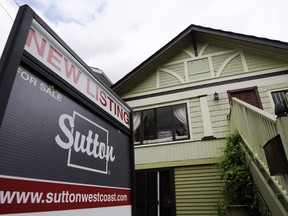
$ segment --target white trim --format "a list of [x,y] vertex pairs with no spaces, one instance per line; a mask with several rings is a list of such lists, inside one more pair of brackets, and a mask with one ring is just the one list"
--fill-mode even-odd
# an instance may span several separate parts
[[232,100],[235,101],[240,104],[253,111],[254,112],[256,112],[262,115],[262,117],[264,117],[270,121],[276,122],[275,121],[277,116],[273,114],[265,112],[264,110],[260,109],[259,108],[245,102],[237,98],[233,97]]
[[135,150],[137,148],[142,148],[156,146],[169,145],[178,144],[185,143],[189,143],[198,141],[202,141],[200,140],[202,139],[194,140],[190,138],[191,139],[182,140],[178,140],[166,142],[146,144],[142,144],[134,145]]
[[177,78],[179,82],[183,84],[184,83],[186,82],[181,78],[183,77],[180,77],[180,75],[173,71],[169,69],[161,68],[159,68],[159,72],[162,72],[167,73],[176,78],[176,80]]
[[156,74],[156,88],[160,88],[160,74],[159,69],[157,69]]
[[188,65],[188,61],[184,61],[184,68],[185,82],[188,83],[189,81],[189,72]]
[[204,97],[200,97],[200,103],[202,119],[203,124],[204,136],[213,136],[213,132],[211,120],[209,110],[207,99],[207,96],[202,96]]
[[209,44],[210,43],[206,43],[201,49],[199,53],[198,52],[199,57],[202,56]]
[[208,54],[206,54],[204,55],[191,58],[185,58],[180,60],[176,60],[174,61],[168,62],[162,65],[162,67],[168,66],[181,63],[185,61],[189,61],[198,60],[204,58],[206,58],[220,55],[232,53],[238,52],[240,50],[226,50],[228,51],[224,51]]
[[[168,94],[152,97],[134,100],[132,101],[127,101],[128,105],[134,109],[136,109],[139,107],[148,106],[152,106],[156,104],[161,104],[168,103],[173,100],[178,101],[185,100],[203,95],[203,88],[198,88],[200,89],[195,89]],[[244,88],[255,86],[255,80],[250,80],[248,81],[242,82],[238,83],[238,82],[226,84],[225,85],[213,86],[205,88],[205,94],[210,95],[214,94],[216,90],[217,93],[225,92],[225,93],[229,90]],[[275,85],[283,83],[285,83],[288,78],[288,74],[285,74],[280,76],[274,77],[270,77],[258,79],[257,82],[258,87],[260,87],[270,85]],[[161,92],[164,92],[163,88]]]
[[170,100],[163,103],[153,104],[147,104],[143,106],[133,107],[133,111],[140,111],[149,109],[158,108],[174,105],[185,104],[187,105],[187,110],[188,112],[189,104],[189,100],[176,100],[170,101]]
[[[158,143],[144,144],[138,146],[143,146],[159,145],[173,143],[171,144],[177,143],[191,141],[193,140],[192,133],[192,128],[190,119],[191,121],[190,111],[189,100],[174,100],[172,101],[167,101],[164,103],[147,104],[144,106],[133,107],[133,111],[140,111],[149,109],[158,108],[169,106],[182,104],[186,104],[187,114],[187,118],[188,122],[187,122],[189,130],[189,133],[190,139],[180,140],[171,141],[160,143],[160,142]],[[134,147],[136,147],[139,145],[134,145]]]
[[194,54],[187,49],[183,49],[182,51],[184,52],[192,58],[196,57],[195,56]]
[[243,51],[241,51],[240,54],[241,59],[243,67],[245,72],[249,72],[249,70],[245,55]]
[[[208,72],[211,76],[211,73],[210,68],[209,70],[205,70],[194,72],[189,76],[192,76],[202,74],[208,74]],[[210,78],[210,77],[209,76],[209,78]]]
[[246,77],[246,78],[257,75],[261,75],[288,70],[288,66],[283,66],[285,67],[281,67],[267,70],[251,72],[249,73],[245,73],[237,75],[226,77],[217,77],[219,78],[211,77],[207,78],[200,81],[198,80],[194,80],[186,84],[180,86],[176,86],[154,90],[148,91],[147,89],[145,92],[123,95],[122,98],[125,99],[128,97],[134,97],[152,94],[154,93],[158,93],[165,92],[172,90],[181,89],[189,87],[193,85],[201,85],[208,84],[216,82],[220,82],[229,80],[234,79],[238,79]]
[[231,55],[227,58],[226,59],[222,64],[216,74],[216,77],[220,77],[225,68],[230,62],[231,61],[239,55],[240,55],[240,53],[238,50],[237,52]]
[[208,62],[210,70],[210,73],[212,78],[215,77],[215,71],[213,65],[212,57],[210,57],[212,56],[208,57]]

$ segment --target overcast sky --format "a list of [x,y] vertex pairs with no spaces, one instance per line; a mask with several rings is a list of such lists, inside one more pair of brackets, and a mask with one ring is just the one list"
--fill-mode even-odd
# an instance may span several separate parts
[[[16,0],[18,5],[28,4],[85,62],[89,65],[103,70],[113,83],[117,81],[144,61],[176,36],[191,24],[200,25],[206,27],[283,41],[288,43],[288,30],[287,26],[288,16],[288,0],[186,0]],[[10,21],[15,17],[17,6],[12,0],[0,0],[0,6],[9,16]],[[5,22],[2,18],[0,29],[2,33],[4,26],[9,26],[9,21]]]

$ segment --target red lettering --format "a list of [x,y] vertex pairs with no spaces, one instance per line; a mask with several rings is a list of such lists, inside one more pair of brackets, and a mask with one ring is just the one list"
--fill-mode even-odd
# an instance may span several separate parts
[[86,91],[88,94],[94,98],[94,96],[92,92],[90,92],[90,80],[91,79],[87,78],[87,86]]
[[110,107],[109,105],[110,108],[111,113],[112,112],[112,108],[114,103],[115,103],[112,98],[111,99],[108,95],[108,99],[110,103],[109,102]]
[[99,96],[98,98],[99,90],[98,86],[96,86],[96,97],[95,98],[97,102],[98,100]]
[[60,64],[61,62],[62,54],[59,52],[54,48],[50,45],[49,51],[48,54],[47,62],[51,64],[53,67],[59,71],[61,71],[61,68],[57,65],[55,64],[53,60],[54,60]]
[[[72,64],[70,65],[70,69],[68,63],[69,63],[67,59],[65,57],[64,59],[65,65],[66,77],[70,79],[72,72],[73,74],[73,81],[76,85],[78,83],[81,73],[79,70],[76,76],[75,66]],[[89,81],[90,83],[90,80]]]
[[117,109],[117,116],[120,117],[121,120],[123,120],[123,110],[118,104]]
[[116,113],[117,109],[116,111],[116,105],[117,105],[115,101],[114,106],[114,113],[116,116],[117,111]]
[[[69,61],[70,58],[68,58],[62,55],[61,52],[48,43],[49,47],[46,50],[47,43],[46,39],[40,35],[38,35],[37,31],[32,28],[30,28],[27,38],[26,42],[26,46],[30,48],[34,56],[39,59],[41,58],[47,63],[51,66],[57,71],[61,72],[65,66],[65,75],[61,74],[62,79],[66,76],[67,80],[68,79],[76,85],[78,84],[82,73],[73,63],[73,61]],[[117,104],[117,102],[112,98],[103,90],[87,76],[86,90],[87,96],[89,95],[94,100],[101,103],[96,103],[105,107],[109,106],[109,113],[113,116],[117,118],[124,123],[129,126],[129,113],[125,112],[121,105]],[[81,76],[86,77],[85,74]]]
[[107,105],[106,97],[107,97],[105,92],[101,90],[100,93],[100,101],[102,105],[106,107]]
[[124,121],[128,126],[129,124],[129,116],[127,112],[124,112]]
[[29,48],[31,46],[32,38],[35,39],[32,41],[34,41],[37,51],[38,55],[42,57],[43,57],[46,45],[46,40],[43,38],[42,37],[41,46],[39,44],[38,39],[36,35],[36,33],[34,29],[30,28],[26,42],[26,44]]

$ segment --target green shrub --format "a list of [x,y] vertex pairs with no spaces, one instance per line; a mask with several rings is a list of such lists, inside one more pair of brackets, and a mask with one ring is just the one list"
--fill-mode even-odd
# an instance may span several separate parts
[[219,206],[219,211],[223,211],[230,205],[246,205],[250,206],[251,213],[257,209],[257,200],[256,196],[257,194],[257,189],[254,184],[252,176],[250,172],[249,165],[245,157],[245,153],[241,150],[240,145],[242,140],[240,135],[238,131],[235,132],[228,135],[226,139],[226,146],[223,150],[223,155],[220,159],[218,163],[221,173],[220,177],[223,183],[221,190],[222,200]]

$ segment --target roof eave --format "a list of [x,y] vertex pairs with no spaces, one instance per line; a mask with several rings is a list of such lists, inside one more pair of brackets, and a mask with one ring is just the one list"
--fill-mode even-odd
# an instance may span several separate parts
[[187,37],[192,37],[192,33],[195,32],[204,33],[228,38],[242,41],[247,42],[263,45],[288,50],[288,43],[284,42],[265,38],[261,38],[254,36],[250,36],[242,34],[227,31],[219,30],[195,25],[191,25],[183,31],[161,48],[151,56],[122,78],[113,85],[111,86],[113,90],[117,91],[119,88],[129,80],[137,76],[139,72],[146,68],[147,66],[151,64],[162,55],[173,47],[174,47],[182,40]]

